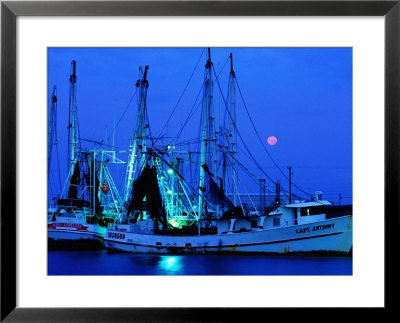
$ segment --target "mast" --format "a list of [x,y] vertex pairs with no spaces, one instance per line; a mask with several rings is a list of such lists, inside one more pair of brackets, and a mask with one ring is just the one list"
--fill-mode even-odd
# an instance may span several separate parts
[[265,190],[266,186],[265,184],[266,180],[264,179],[259,179],[260,185],[260,198],[259,196],[260,202],[260,215],[264,215],[265,211]]
[[280,183],[278,179],[276,182],[275,202],[275,207],[279,206],[280,204]]
[[96,200],[97,196],[96,191],[97,187],[96,182],[96,152],[94,152],[93,155],[93,160],[91,163],[91,172],[90,172],[92,176],[92,194],[93,200],[92,202],[93,208],[92,210],[93,214],[95,220],[97,216],[96,211]]
[[235,73],[233,69],[233,57],[231,52],[230,57],[230,62],[229,89],[229,97],[230,103],[229,107],[230,117],[230,121],[229,128],[231,137],[230,152],[232,156],[231,172],[232,180],[232,201],[235,206],[237,205],[237,174],[236,165],[237,145],[237,141],[236,118],[236,111],[235,88]]
[[48,177],[50,173],[51,161],[51,159],[52,151],[56,128],[56,119],[57,101],[56,90],[56,86],[54,86],[51,101],[51,105],[49,114],[48,125]]
[[[143,77],[137,81],[136,85],[139,89],[140,92],[139,97],[139,102],[137,116],[137,122],[136,127],[131,145],[130,146],[125,182],[124,201],[125,203],[129,198],[133,181],[139,176],[141,168],[143,167],[146,159],[146,154],[147,149],[146,144],[146,123],[145,119],[147,90],[149,86],[147,79],[147,73],[149,66],[146,65],[144,70]],[[142,72],[142,66],[138,69]]]
[[76,159],[76,156],[79,148],[78,133],[78,121],[77,110],[76,91],[77,87],[76,83],[77,79],[76,72],[76,62],[74,59],[71,63],[71,72],[69,80],[70,82],[69,110],[69,114],[68,133],[69,133],[68,140],[68,172],[69,172],[73,163]]
[[289,199],[288,201],[290,205],[292,201],[291,185],[292,187],[291,183],[291,179],[292,171],[291,172],[292,167],[290,167],[292,166],[288,167],[289,173]]
[[215,123],[213,107],[213,91],[212,68],[212,64],[210,52],[210,48],[208,48],[208,59],[205,66],[204,97],[202,112],[201,141],[200,167],[199,190],[199,217],[202,215],[203,207],[204,193],[206,189],[205,180],[205,170],[203,165],[207,166],[212,174],[215,182],[217,182],[217,169],[216,148],[215,127]]

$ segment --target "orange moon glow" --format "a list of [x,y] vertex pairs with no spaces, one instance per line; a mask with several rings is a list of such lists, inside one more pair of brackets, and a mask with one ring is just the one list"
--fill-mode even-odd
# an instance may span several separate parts
[[267,139],[268,144],[271,146],[275,145],[277,142],[277,138],[274,136],[269,136]]

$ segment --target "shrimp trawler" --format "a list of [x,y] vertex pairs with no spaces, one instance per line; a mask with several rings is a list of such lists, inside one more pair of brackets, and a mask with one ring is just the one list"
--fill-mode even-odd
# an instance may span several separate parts
[[[239,169],[242,165],[238,159],[238,138],[242,139],[237,127],[235,96],[237,85],[231,53],[228,92],[225,102],[225,120],[217,132],[214,118],[213,87],[215,83],[221,88],[212,62],[209,48],[205,67],[201,113],[200,136],[198,142],[198,159],[194,160],[193,156],[197,152],[186,150],[179,150],[179,142],[172,142],[158,146],[154,143],[149,145],[147,131],[148,127],[146,108],[147,91],[149,84],[147,78],[148,66],[142,69],[137,86],[140,92],[136,127],[130,148],[124,190],[124,209],[113,225],[108,227],[104,240],[108,251],[164,254],[169,253],[207,254],[212,253],[266,253],[289,254],[303,253],[318,254],[348,254],[352,247],[352,207],[333,206],[331,202],[322,199],[321,192],[317,192],[309,201],[298,199],[292,201],[292,193],[286,203],[280,203],[278,182],[275,202],[271,206],[261,203],[261,207],[244,203],[239,192],[242,182]],[[188,176],[193,174],[193,166],[198,176]],[[263,186],[264,191],[266,186],[264,181]]]
[[[82,149],[78,132],[78,125],[76,95],[76,62],[72,60],[70,80],[69,122],[68,166],[69,172],[60,196],[56,200],[56,206],[49,209],[48,222],[48,235],[49,249],[65,248],[93,249],[105,248],[103,239],[108,225],[112,224],[122,209],[122,202],[113,180],[106,164],[111,161],[113,163],[124,163],[116,158],[115,151],[97,150],[88,150]],[[53,98],[52,102],[56,102],[53,92]]]

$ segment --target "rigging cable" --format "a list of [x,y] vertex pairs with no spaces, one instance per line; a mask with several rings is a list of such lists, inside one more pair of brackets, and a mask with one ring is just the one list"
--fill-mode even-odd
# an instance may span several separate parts
[[[254,157],[251,153],[240,133],[235,122],[233,122],[234,127],[237,132],[237,134],[242,142],[247,152],[253,161],[260,170],[272,183],[276,184],[276,182],[267,174],[265,172],[258,163]],[[216,78],[218,86],[224,101],[226,109],[232,121],[232,116],[229,110],[228,110],[226,101],[222,93],[222,91],[218,78]],[[213,68],[215,75],[216,75],[214,67]]]
[[193,104],[191,109],[189,112],[188,116],[185,121],[178,133],[173,139],[172,142],[173,142],[178,139],[189,121],[193,116],[202,103],[204,98],[204,94],[198,105],[195,107],[196,104],[200,94],[202,92],[204,85],[202,85],[196,97],[194,104]]
[[155,143],[153,140],[154,138],[152,136],[150,125],[148,114],[147,106],[147,102],[146,101],[145,110],[145,118],[147,122],[146,123],[145,128],[146,128],[150,129],[148,130],[149,132],[149,136],[151,140],[152,144],[153,147]]
[[[196,198],[199,194],[197,190],[195,190],[195,187],[191,185],[188,181],[185,180],[183,176],[179,171],[175,169],[172,164],[162,157],[162,156],[157,150],[153,149],[153,153],[162,161],[163,161],[165,165],[166,165],[177,175],[180,180],[188,186],[188,188],[192,189],[195,194],[194,198]],[[206,200],[208,199],[204,196],[203,196],[206,202],[210,204],[214,204],[209,201]]]
[[137,87],[136,90],[134,94],[132,96],[123,113],[117,123],[114,127],[114,129],[116,128],[126,113],[132,101],[136,96],[138,91],[137,92]]
[[[247,106],[245,102],[240,88],[238,82],[237,78],[235,75],[235,79],[237,87],[247,114],[255,132],[264,150],[273,163],[284,177],[288,179],[287,175],[284,173],[272,157],[266,148],[257,130],[249,112]],[[313,197],[314,196],[310,194],[302,189],[292,182],[292,185],[298,189],[298,190],[311,197]]]
[[166,122],[164,126],[160,132],[160,134],[153,144],[155,144],[161,136],[162,132],[164,131],[168,124],[172,116],[176,110],[185,92],[189,85],[196,70],[203,55],[205,49],[203,49],[194,69],[191,74],[187,83],[178,100],[176,104]]
[[56,117],[57,119],[57,114],[55,114],[54,117],[54,131],[55,139],[56,153],[57,159],[58,175],[60,188],[60,192],[62,188],[61,178],[60,169],[59,156],[58,143],[57,128],[57,124]]
[[[59,156],[58,144],[57,127],[57,114],[55,110],[53,116],[53,121],[52,128],[53,126],[53,131],[52,135],[55,140],[55,142],[54,144],[56,148],[57,165],[58,173],[59,184],[60,186],[60,192],[62,188],[60,169]],[[52,97],[49,97],[48,105],[49,103],[49,106],[52,99]],[[50,112],[53,113],[53,112],[54,111]]]
[[[233,122],[233,124],[242,143],[251,158],[255,164],[264,175],[265,176],[275,185],[277,184],[264,170],[259,164],[251,153],[240,133],[235,122]],[[233,120],[232,116],[228,108],[228,106],[224,97],[218,78],[216,77],[216,79],[221,95],[223,98],[225,104],[226,110],[228,113],[231,120],[232,122]],[[301,189],[296,185],[292,182],[292,185],[299,189],[302,192],[314,199],[314,196],[308,193]],[[279,188],[285,192],[290,193],[286,190],[281,187]],[[247,108],[243,99],[243,96],[241,95],[244,104],[246,108],[247,113],[248,112]],[[287,178],[285,174],[278,168],[283,174],[285,178]],[[217,76],[215,70],[213,65],[214,74]],[[256,132],[260,140],[261,140],[256,129],[255,130]],[[298,196],[292,193],[292,195],[297,196],[295,197],[299,198]],[[242,93],[241,92],[239,87],[238,87],[240,94]],[[263,145],[263,146],[265,150],[265,146]],[[253,127],[255,128],[254,125],[253,123]],[[236,75],[235,78],[236,80]],[[237,84],[237,79],[236,82]]]

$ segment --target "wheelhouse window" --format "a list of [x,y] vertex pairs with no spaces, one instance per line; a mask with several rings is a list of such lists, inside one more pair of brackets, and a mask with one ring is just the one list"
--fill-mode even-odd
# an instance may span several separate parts
[[304,207],[300,209],[301,213],[301,216],[308,216],[313,215],[324,214],[325,212],[325,206],[314,206],[310,207]]

